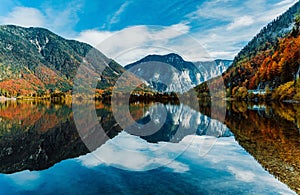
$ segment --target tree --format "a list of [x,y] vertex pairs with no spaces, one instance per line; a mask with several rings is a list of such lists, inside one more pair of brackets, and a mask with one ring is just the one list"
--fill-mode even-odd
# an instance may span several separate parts
[[272,75],[277,76],[277,75],[279,71],[279,67],[277,62],[275,60],[272,64],[271,73]]
[[288,63],[283,63],[282,67],[281,68],[281,80],[284,84],[285,83],[289,81],[293,80],[292,70],[291,69]]
[[292,34],[293,37],[295,37],[299,34],[300,20],[300,10],[297,10],[299,11],[295,14],[294,23],[295,21],[295,25],[293,29],[291,34]]
[[295,15],[295,20],[294,18],[295,24],[296,29],[299,29],[300,25],[300,10],[298,10],[298,11]]
[[242,87],[238,87],[238,86],[234,88],[233,89],[232,94],[234,98],[238,99],[241,100],[239,99],[244,99],[248,96],[248,92],[247,88],[243,86]]

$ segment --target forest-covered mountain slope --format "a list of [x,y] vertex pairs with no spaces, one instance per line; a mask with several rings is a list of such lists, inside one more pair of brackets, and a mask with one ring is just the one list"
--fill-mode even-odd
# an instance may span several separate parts
[[[255,90],[262,89],[263,93],[270,93],[273,91],[272,98],[287,99],[291,99],[297,92],[297,81],[299,77],[300,69],[300,34],[299,30],[300,22],[300,3],[298,2],[284,13],[261,30],[239,53],[235,58],[231,66],[219,77],[209,81],[211,87],[216,87],[225,84],[227,97],[241,97],[243,100],[248,95],[250,90]],[[195,88],[198,93],[201,94],[208,92],[207,82]],[[279,93],[278,88],[280,92],[289,93],[289,97],[277,97],[275,93]],[[291,86],[295,87],[287,91]]]
[[[85,59],[86,63],[84,65],[87,70],[94,72],[96,77],[101,81],[98,85],[99,89],[113,86],[118,77],[126,70],[121,66],[104,56],[102,53],[92,48],[90,45],[72,40],[67,40],[53,33],[46,29],[40,28],[26,28],[10,25],[2,25],[0,29],[0,94],[7,97],[28,96],[40,96],[55,92],[71,92],[74,78],[79,67]],[[98,66],[102,66],[105,71],[100,73],[96,71],[98,67],[93,63],[91,59],[85,58],[92,49],[94,54],[104,62]]]

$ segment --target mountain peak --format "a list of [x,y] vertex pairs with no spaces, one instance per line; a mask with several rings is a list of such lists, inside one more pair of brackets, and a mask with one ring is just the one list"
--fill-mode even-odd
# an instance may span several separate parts
[[185,62],[181,56],[175,53],[171,53],[164,55],[152,54],[148,55],[145,57],[139,60],[138,61],[128,65],[126,65],[127,68],[132,66],[132,64],[137,64],[147,62],[155,61],[160,62],[171,63],[176,61],[177,63],[181,63]]
[[9,24],[10,25],[0,25],[0,31],[2,31],[9,32],[14,34],[21,35],[23,35],[19,33],[27,33],[25,34],[36,32],[41,32],[57,36],[59,36],[55,34],[49,30],[45,28],[39,27],[25,27],[13,25]]
[[175,53],[168,53],[170,54],[163,55],[161,56],[168,58],[174,58],[180,60],[184,61],[183,60],[183,58],[179,55]]

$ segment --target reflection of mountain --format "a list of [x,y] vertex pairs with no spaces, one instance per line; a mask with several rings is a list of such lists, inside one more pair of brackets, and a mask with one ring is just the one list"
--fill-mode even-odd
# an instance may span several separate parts
[[300,181],[300,143],[299,128],[297,128],[297,116],[299,119],[299,106],[289,106],[279,107],[276,105],[264,107],[266,109],[257,109],[247,110],[247,105],[240,103],[231,105],[232,109],[228,111],[225,123],[231,129],[240,145],[246,149],[251,155],[255,157],[264,168],[277,177],[298,193],[300,193],[299,185]]
[[[98,148],[108,140],[119,134],[122,129],[116,121],[111,107],[102,103],[80,104],[78,108],[86,118],[76,118],[76,126],[71,107],[67,105],[55,105],[44,102],[17,102],[11,103],[7,102],[1,107],[0,114],[1,118],[0,157],[0,172],[5,173],[11,173],[27,169],[32,170],[38,170],[45,169],[64,159],[73,158],[85,154]],[[140,104],[132,104],[129,108],[132,118],[140,123],[149,122],[149,115],[156,123],[160,118],[161,115],[154,115],[160,113],[161,109],[166,109],[167,113],[167,119],[162,128],[154,134],[142,138],[150,142],[157,142],[162,141],[179,143],[185,136],[194,134],[201,135],[210,135],[218,137],[231,135],[230,131],[223,125],[215,120],[211,120],[207,117],[184,105],[172,105],[152,104],[148,105]],[[86,120],[92,117],[91,112],[96,107],[96,121]],[[103,128],[103,132],[95,128],[98,123]],[[84,127],[83,131],[77,131],[78,124]],[[117,107],[121,110],[125,107],[121,105]]]
[[[0,139],[0,172],[5,173],[11,173],[27,169],[32,170],[36,170],[45,169],[64,159],[73,158],[85,154],[89,152],[78,133],[74,121],[71,107],[67,105],[58,105],[48,104],[44,102],[37,103],[29,102],[8,104],[0,110],[1,118],[1,129],[2,133]],[[114,120],[110,111],[104,106],[100,106],[96,103],[97,112],[100,118],[100,122],[103,126],[109,137],[114,137],[117,133],[113,132],[119,130],[118,126],[114,124]],[[24,114],[24,117],[19,117],[16,120],[13,116],[16,112],[18,117]]]
[[184,92],[197,85],[207,80],[220,75],[231,65],[231,61],[227,60],[217,60],[209,62],[198,62],[194,63],[186,61],[180,56],[172,53],[167,55],[162,56],[158,55],[150,55],[134,63],[127,65],[125,68],[143,79],[148,83],[150,87],[162,92]]
[[156,142],[163,141],[179,143],[181,140],[188,135],[205,135],[217,137],[226,137],[232,135],[229,129],[225,125],[220,122],[198,112],[192,109],[188,106],[182,105],[164,105],[160,104],[150,107],[149,111],[149,115],[144,118],[139,120],[138,122],[144,123],[150,120],[158,121],[160,125],[163,121],[161,115],[157,115],[154,113],[162,113],[165,108],[167,112],[165,124],[153,134],[149,136],[141,137],[150,142]]

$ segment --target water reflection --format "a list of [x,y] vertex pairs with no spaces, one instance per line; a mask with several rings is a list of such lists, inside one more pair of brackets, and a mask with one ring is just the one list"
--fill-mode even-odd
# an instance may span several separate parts
[[204,115],[199,112],[192,109],[189,106],[181,104],[179,105],[174,105],[166,104],[168,105],[159,104],[151,106],[149,110],[144,117],[140,118],[137,122],[141,122],[142,123],[147,122],[151,119],[155,121],[156,120],[160,123],[161,118],[154,113],[161,113],[161,110],[166,110],[166,119],[164,123],[161,128],[157,128],[156,127],[157,131],[151,135],[147,136],[140,136],[149,142],[154,143],[161,141],[177,143],[181,141],[185,136],[190,135],[205,135],[217,137],[226,137],[232,135],[228,128],[221,123],[216,120],[212,120],[207,116]]
[[0,141],[0,171],[3,173],[11,173],[27,169],[32,170],[36,170],[45,169],[64,159],[75,157],[88,152],[81,140],[72,121],[72,115],[71,106],[64,104],[51,104],[50,102],[32,101],[28,101],[18,102],[14,101],[1,104],[0,114],[1,120],[0,130],[1,134]]
[[[32,183],[39,182],[33,188],[37,190],[42,183],[40,177],[46,182],[46,175],[50,175],[58,181],[60,179],[54,174],[63,175],[65,180],[80,187],[79,183],[74,183],[72,175],[63,174],[64,170],[71,172],[71,167],[75,167],[78,172],[82,171],[85,179],[91,174],[88,170],[97,170],[94,174],[100,173],[105,177],[112,177],[104,173],[107,171],[114,174],[126,175],[135,178],[136,183],[142,181],[142,176],[154,179],[154,175],[162,175],[171,170],[170,178],[165,178],[180,186],[176,179],[180,178],[185,185],[199,192],[214,190],[221,193],[222,189],[216,189],[211,182],[218,182],[225,192],[236,186],[233,192],[240,193],[244,190],[248,192],[274,193],[279,191],[291,193],[285,186],[279,183],[260,167],[255,161],[243,148],[247,150],[263,167],[300,194],[299,184],[300,180],[300,141],[299,137],[300,117],[300,105],[281,104],[261,105],[253,105],[242,102],[234,102],[228,103],[224,124],[220,123],[217,116],[212,120],[209,116],[209,105],[201,107],[201,113],[186,105],[150,104],[139,103],[131,104],[129,108],[131,117],[139,124],[146,124],[151,120],[161,122],[158,114],[162,109],[166,111],[166,118],[161,127],[157,128],[153,134],[145,136],[137,136],[131,133],[129,124],[125,128],[120,126],[115,119],[110,106],[100,102],[82,103],[78,105],[82,113],[89,117],[87,110],[94,109],[97,117],[97,124],[103,128],[103,132],[95,132],[95,124],[84,119],[76,121],[86,127],[84,132],[77,132],[71,105],[36,101],[18,102],[5,102],[0,104],[0,173],[17,173],[8,177],[0,174],[0,182],[8,183],[7,179],[16,180],[21,175],[27,178],[36,178]],[[204,155],[198,155],[204,146],[213,143],[213,147],[208,148],[209,152]],[[92,154],[86,145],[85,141],[94,138]],[[206,187],[196,186],[184,180],[193,180]],[[138,171],[146,172],[137,177],[132,171]],[[115,166],[130,171],[126,172],[111,168]],[[28,172],[19,172],[25,170],[45,170],[46,171]],[[146,171],[145,170],[162,166],[163,167],[153,171]],[[15,189],[23,189],[20,185],[14,184]],[[82,157],[58,163],[62,160],[78,157]],[[54,183],[49,182],[48,188],[53,187]],[[180,190],[175,187],[169,187],[175,191]],[[121,182],[114,178],[110,178],[117,183]],[[165,188],[164,184],[159,184],[161,188]],[[118,105],[121,112],[123,105]],[[124,180],[122,186],[127,185]],[[226,179],[229,184],[225,185]],[[115,186],[117,190],[120,186]],[[60,166],[52,166],[56,164]]]
[[261,163],[264,168],[277,177],[283,182],[289,185],[294,190],[300,194],[300,138],[299,129],[300,109],[300,105],[283,104],[261,105],[249,105],[250,109],[245,108],[245,104],[234,102],[228,106],[232,108],[227,111],[226,124],[234,134],[236,139],[239,143],[244,148]]
[[[62,160],[79,156],[95,150],[120,133],[123,129],[115,120],[110,105],[100,103],[102,102],[84,103],[78,104],[81,112],[89,118],[90,110],[95,109],[97,117],[97,123],[103,128],[103,132],[95,131],[95,124],[83,118],[75,122],[84,126],[84,132],[77,132],[71,105],[65,104],[54,104],[49,102],[39,101],[13,101],[0,104],[0,137],[0,171],[4,173],[11,173],[27,169],[30,170],[39,170],[48,168]],[[161,141],[179,143],[186,135],[213,135],[217,137],[224,136],[231,136],[230,131],[224,125],[214,126],[218,121],[212,120],[208,117],[199,113],[187,106],[181,105],[172,105],[135,103],[130,105],[130,114],[137,123],[145,123],[151,119],[155,121],[160,119],[158,114],[161,109],[167,110],[166,122],[151,135],[141,137],[148,142],[157,143]],[[92,140],[93,148],[86,147],[86,140]],[[124,129],[130,134],[130,126]],[[122,105],[119,105],[120,111],[122,111]]]

